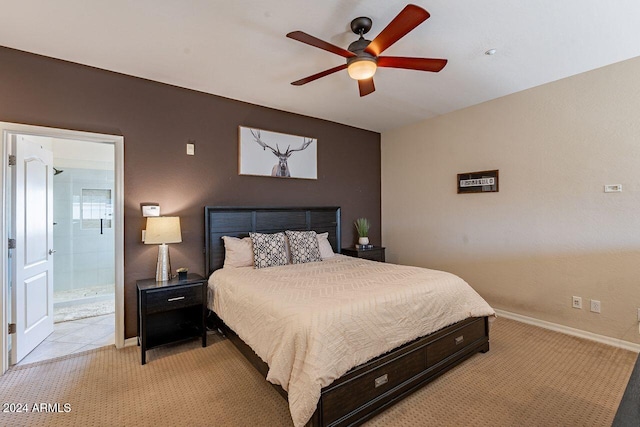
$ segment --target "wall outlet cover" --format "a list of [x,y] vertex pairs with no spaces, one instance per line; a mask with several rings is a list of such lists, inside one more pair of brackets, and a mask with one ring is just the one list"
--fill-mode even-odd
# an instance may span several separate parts
[[573,296],[572,299],[572,307],[578,309],[582,309],[582,298],[578,296]]

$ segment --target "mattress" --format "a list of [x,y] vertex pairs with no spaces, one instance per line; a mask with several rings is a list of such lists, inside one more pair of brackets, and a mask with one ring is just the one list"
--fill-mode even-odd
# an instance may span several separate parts
[[218,269],[209,278],[210,296],[208,306],[270,367],[266,379],[287,391],[291,415],[295,426],[303,426],[313,415],[322,389],[354,367],[410,341],[470,317],[495,316],[494,310],[462,279],[451,273],[423,268],[390,264],[338,255],[320,262],[256,269],[250,267]]

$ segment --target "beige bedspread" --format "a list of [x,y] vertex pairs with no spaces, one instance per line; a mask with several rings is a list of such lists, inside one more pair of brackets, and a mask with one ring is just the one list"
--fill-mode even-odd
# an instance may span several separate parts
[[423,336],[466,318],[494,315],[494,310],[462,279],[450,273],[422,268],[381,263],[339,255],[321,262],[257,269],[249,267],[219,269],[208,279],[214,302],[208,305],[246,343],[269,365],[267,380],[288,390],[290,412],[295,425],[302,426],[310,419],[319,400],[321,389],[354,367],[418,337]]

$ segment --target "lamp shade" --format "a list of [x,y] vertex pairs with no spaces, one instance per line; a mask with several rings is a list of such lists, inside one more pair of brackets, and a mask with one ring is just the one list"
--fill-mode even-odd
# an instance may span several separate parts
[[349,75],[352,79],[359,80],[367,79],[373,77],[376,71],[377,67],[376,60],[373,58],[369,58],[365,57],[363,58],[358,58],[350,62],[349,62],[347,71]]
[[174,217],[148,217],[147,220],[145,238],[144,244],[157,244],[178,243],[182,242],[180,223],[180,218],[176,216]]

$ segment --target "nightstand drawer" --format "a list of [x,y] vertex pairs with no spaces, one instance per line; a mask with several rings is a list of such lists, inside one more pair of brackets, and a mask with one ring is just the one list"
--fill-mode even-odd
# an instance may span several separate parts
[[369,249],[358,249],[353,247],[349,248],[342,248],[342,254],[349,256],[381,262],[385,262],[385,248],[383,247],[374,246],[373,248]]
[[168,289],[148,290],[146,293],[146,312],[150,314],[159,312],[168,311],[184,307],[203,304],[203,299],[202,284],[194,285],[183,285]]
[[364,259],[372,260],[377,261],[384,262],[384,250],[380,249],[372,249],[368,250],[358,252],[358,257]]

